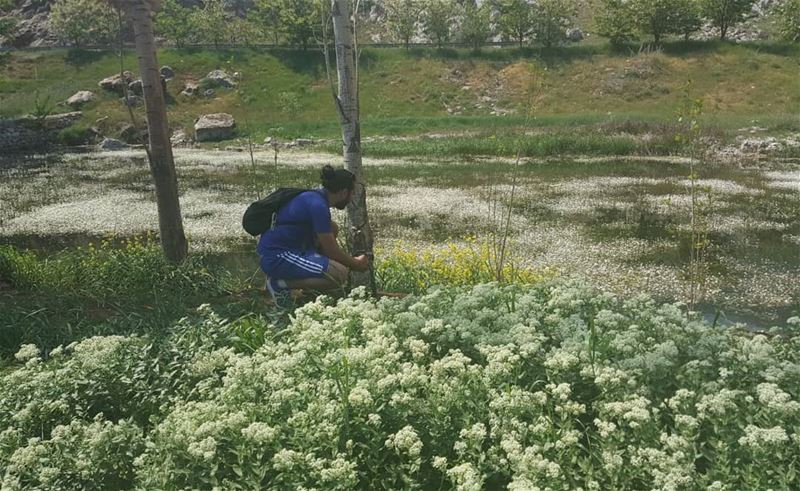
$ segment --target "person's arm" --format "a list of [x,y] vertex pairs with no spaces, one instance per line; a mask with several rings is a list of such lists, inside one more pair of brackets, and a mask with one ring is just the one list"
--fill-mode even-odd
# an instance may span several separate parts
[[319,233],[317,236],[319,243],[321,253],[331,259],[351,269],[358,271],[366,271],[369,267],[369,258],[365,255],[353,257],[343,251],[338,244],[332,233]]

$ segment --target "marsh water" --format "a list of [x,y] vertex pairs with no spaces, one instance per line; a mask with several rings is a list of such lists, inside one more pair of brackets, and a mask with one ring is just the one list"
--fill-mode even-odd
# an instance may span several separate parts
[[[364,159],[370,213],[379,249],[388,255],[395,248],[419,250],[442,249],[451,243],[467,244],[467,236],[482,241],[508,235],[512,260],[522,266],[552,270],[562,277],[577,279],[624,297],[645,293],[665,301],[689,301],[691,283],[696,286],[695,302],[706,318],[721,325],[742,322],[758,329],[781,324],[800,309],[800,165],[784,162],[693,163],[696,179],[690,179],[690,162],[679,159],[565,158],[516,162],[495,158],[412,159]],[[157,221],[152,185],[143,151],[4,157],[0,163],[0,241],[47,253],[104,238],[121,238],[156,231]],[[272,153],[256,154],[254,161],[243,152],[180,150],[176,152],[183,215],[192,250],[205,253],[235,273],[258,281],[254,241],[241,230],[241,214],[248,203],[278,186],[316,186],[320,166],[340,161],[335,155],[283,151],[276,165]],[[690,260],[693,243],[700,261]],[[344,220],[344,214],[334,214],[337,221]]]

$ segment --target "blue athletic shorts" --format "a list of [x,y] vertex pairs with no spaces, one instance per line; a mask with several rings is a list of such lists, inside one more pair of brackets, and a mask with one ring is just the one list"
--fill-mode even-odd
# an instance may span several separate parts
[[327,272],[329,265],[329,258],[320,254],[316,251],[269,250],[261,257],[261,270],[271,278],[287,280],[313,278],[323,277],[323,273]]

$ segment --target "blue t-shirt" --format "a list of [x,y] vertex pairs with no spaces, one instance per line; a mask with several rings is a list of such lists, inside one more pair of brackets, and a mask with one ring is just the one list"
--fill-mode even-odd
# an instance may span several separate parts
[[314,249],[316,235],[322,233],[332,233],[331,217],[327,198],[323,189],[302,192],[278,210],[276,217],[275,226],[261,236],[257,249],[259,254],[264,255],[269,250],[283,250],[306,251]]

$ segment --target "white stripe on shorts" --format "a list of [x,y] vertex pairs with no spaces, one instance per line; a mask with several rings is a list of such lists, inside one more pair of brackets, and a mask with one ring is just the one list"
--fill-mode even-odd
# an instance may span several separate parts
[[[289,251],[283,253],[284,257],[291,256],[295,260],[307,265],[312,268],[316,271],[317,270],[322,271],[322,265],[321,265]],[[293,261],[293,264],[297,264],[298,266],[301,265]]]
[[278,255],[288,262],[300,268],[315,274],[319,274],[323,272],[322,265],[306,260],[306,259],[289,252],[286,252]]

